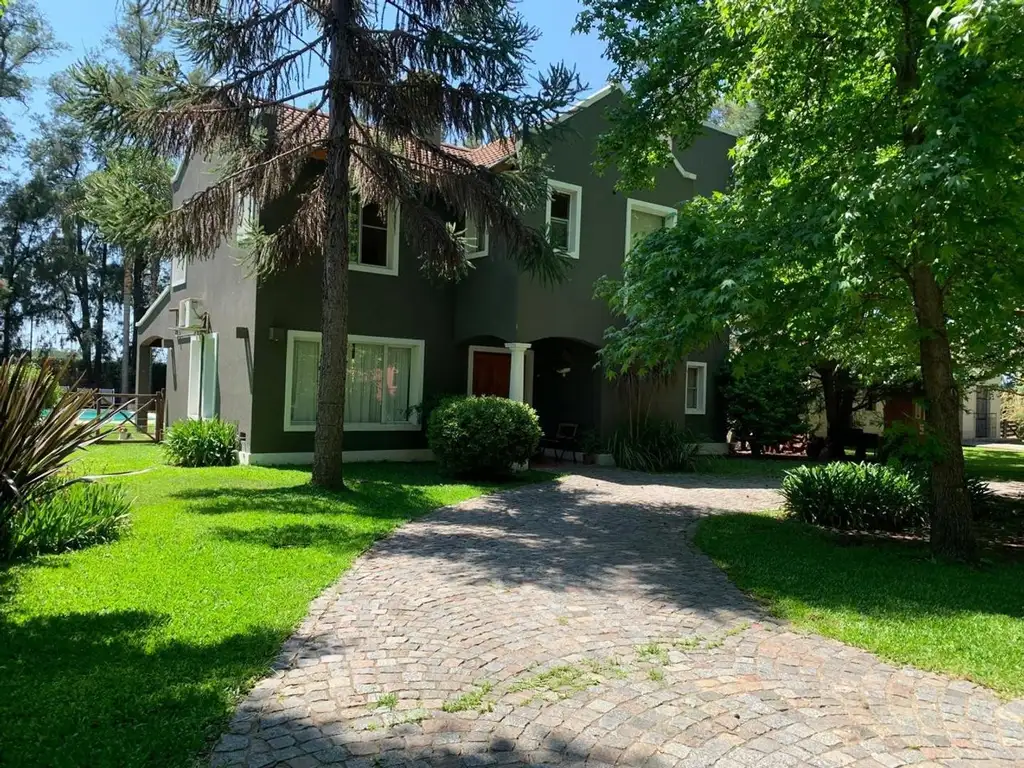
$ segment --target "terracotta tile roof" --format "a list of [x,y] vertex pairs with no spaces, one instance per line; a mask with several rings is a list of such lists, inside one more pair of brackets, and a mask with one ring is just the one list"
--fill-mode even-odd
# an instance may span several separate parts
[[[515,152],[514,141],[507,139],[501,139],[473,148],[442,143],[442,148],[447,152],[469,160],[482,167],[492,167],[507,158]],[[285,131],[297,127],[303,119],[310,115],[304,134],[308,130],[311,141],[319,136],[326,137],[328,126],[328,117],[326,113],[320,112],[311,113],[310,111],[282,104],[278,111],[279,130]]]

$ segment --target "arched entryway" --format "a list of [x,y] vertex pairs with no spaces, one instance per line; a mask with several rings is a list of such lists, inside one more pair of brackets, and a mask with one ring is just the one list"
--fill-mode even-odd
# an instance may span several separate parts
[[530,348],[533,353],[532,400],[545,434],[554,435],[560,424],[576,424],[580,435],[598,431],[600,420],[600,394],[601,372],[598,366],[597,349],[594,345],[575,339],[559,337],[550,337],[533,341]]

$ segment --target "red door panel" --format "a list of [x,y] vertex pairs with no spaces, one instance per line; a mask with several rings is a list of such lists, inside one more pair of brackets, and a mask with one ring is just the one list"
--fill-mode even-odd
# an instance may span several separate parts
[[502,397],[508,397],[511,359],[511,354],[475,351],[473,361],[473,374],[472,391],[474,395],[494,395]]

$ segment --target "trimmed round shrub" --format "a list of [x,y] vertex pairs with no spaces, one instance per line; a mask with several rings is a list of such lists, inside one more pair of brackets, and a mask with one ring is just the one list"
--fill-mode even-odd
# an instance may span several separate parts
[[469,396],[447,399],[433,409],[429,418],[427,432],[428,443],[441,467],[449,472],[479,476],[507,475],[516,465],[527,462],[537,450],[542,433],[536,412],[528,404],[494,396]]
[[172,464],[184,467],[228,466],[237,463],[237,429],[235,425],[215,419],[206,420],[186,420],[175,423],[167,432],[164,445],[168,460]]
[[127,526],[131,503],[121,485],[97,483],[76,483],[53,490],[45,489],[29,501],[13,519],[8,556],[14,558],[61,552],[116,540]]
[[800,467],[787,473],[781,485],[788,514],[808,523],[845,530],[875,530],[895,532],[924,526],[928,517],[920,483],[909,473],[885,465],[862,463],[834,463],[822,465]]

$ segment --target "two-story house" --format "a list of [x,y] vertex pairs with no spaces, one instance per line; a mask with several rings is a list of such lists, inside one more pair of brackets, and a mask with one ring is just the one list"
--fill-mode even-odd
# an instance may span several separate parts
[[[345,405],[346,459],[428,459],[420,406],[452,393],[494,394],[525,400],[535,406],[547,434],[568,422],[606,438],[624,423],[628,405],[619,385],[607,378],[596,362],[604,331],[616,321],[603,301],[594,298],[594,282],[603,275],[618,276],[634,238],[673,223],[674,206],[694,196],[725,189],[731,168],[728,154],[735,137],[708,127],[690,147],[675,152],[675,164],[658,172],[655,188],[626,193],[616,189],[614,172],[598,175],[593,168],[596,141],[608,127],[606,111],[622,94],[610,85],[579,104],[563,118],[568,130],[560,131],[547,156],[552,168],[546,207],[529,213],[529,224],[547,228],[573,261],[566,281],[547,286],[520,272],[498,239],[467,229],[473,268],[459,283],[445,283],[423,276],[413,242],[403,237],[401,210],[367,206],[360,210],[358,248],[350,264],[350,360]],[[321,310],[320,259],[311,258],[266,280],[248,277],[230,236],[212,260],[173,264],[171,282],[138,324],[139,392],[148,392],[153,349],[167,349],[167,421],[215,416],[237,423],[243,439],[242,460],[254,463],[303,463],[311,461],[315,421]],[[654,411],[687,427],[717,449],[724,447],[725,426],[714,382],[726,348],[722,343],[680,362],[675,379],[658,393]],[[193,157],[182,164],[172,186],[177,205],[214,180],[212,165]],[[480,164],[499,169],[515,164],[514,149],[503,141],[472,149],[456,148]]]

